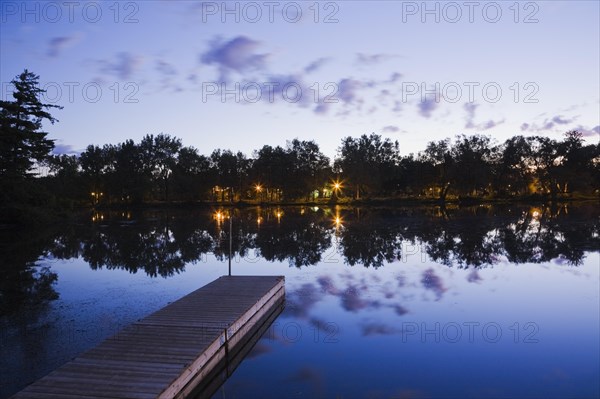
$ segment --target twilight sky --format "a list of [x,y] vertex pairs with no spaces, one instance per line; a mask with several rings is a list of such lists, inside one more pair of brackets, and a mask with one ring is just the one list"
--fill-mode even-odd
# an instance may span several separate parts
[[0,75],[3,99],[13,92],[8,82],[26,68],[40,75],[42,87],[48,90],[45,100],[65,107],[53,113],[61,122],[46,127],[57,144],[57,153],[79,152],[89,144],[107,144],[163,132],[176,136],[206,155],[216,148],[228,148],[249,154],[264,144],[283,145],[292,138],[315,139],[327,155],[333,157],[342,137],[375,132],[399,141],[402,154],[423,150],[427,142],[461,134],[487,133],[500,142],[515,134],[544,135],[559,139],[566,130],[581,129],[592,144],[600,139],[600,1],[501,1],[495,2],[319,1],[198,2],[188,1],[4,1],[0,1]]

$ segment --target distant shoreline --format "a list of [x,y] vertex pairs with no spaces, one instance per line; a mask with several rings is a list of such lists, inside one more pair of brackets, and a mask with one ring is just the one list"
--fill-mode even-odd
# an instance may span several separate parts
[[560,203],[600,202],[600,197],[563,197],[555,198],[537,197],[515,198],[450,198],[443,202],[437,199],[399,198],[376,198],[356,200],[352,199],[341,199],[337,201],[275,201],[271,202],[263,201],[236,201],[232,202],[208,201],[155,201],[136,204],[126,204],[120,203],[91,206],[82,206],[83,209],[118,209],[171,208],[210,207],[232,207],[236,208],[247,207],[266,207],[321,206],[327,207],[332,206],[388,206],[392,207],[401,206],[428,206],[459,205],[463,206],[505,204],[522,204],[526,205]]

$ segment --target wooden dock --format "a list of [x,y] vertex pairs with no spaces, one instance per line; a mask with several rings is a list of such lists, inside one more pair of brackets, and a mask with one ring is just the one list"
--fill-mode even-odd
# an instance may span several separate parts
[[239,363],[260,336],[281,311],[285,297],[284,278],[280,276],[223,276],[128,327],[24,389],[12,397],[21,399],[94,398],[185,398],[193,396],[210,396]]

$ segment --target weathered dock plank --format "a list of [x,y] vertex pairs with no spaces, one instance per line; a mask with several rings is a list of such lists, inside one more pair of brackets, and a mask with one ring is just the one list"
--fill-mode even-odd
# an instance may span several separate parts
[[[204,387],[210,387],[210,391],[239,364],[246,350],[253,345],[266,322],[270,323],[281,311],[285,295],[284,278],[280,276],[224,276],[130,325],[98,345],[17,393],[13,398],[17,399],[38,398],[129,398],[136,399],[159,398],[183,398],[193,395],[202,395]],[[229,353],[235,353],[235,358],[230,362]]]

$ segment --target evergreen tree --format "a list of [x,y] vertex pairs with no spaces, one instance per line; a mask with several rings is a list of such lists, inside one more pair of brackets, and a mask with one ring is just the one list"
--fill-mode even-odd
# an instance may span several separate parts
[[42,103],[39,96],[46,91],[38,87],[39,76],[26,70],[11,82],[15,88],[13,95],[14,101],[0,101],[0,177],[8,179],[16,179],[27,177],[35,161],[40,162],[46,159],[54,147],[54,141],[46,138],[48,133],[42,130],[42,122],[45,118],[53,124],[57,121],[47,110],[51,108],[63,109],[60,106]]

